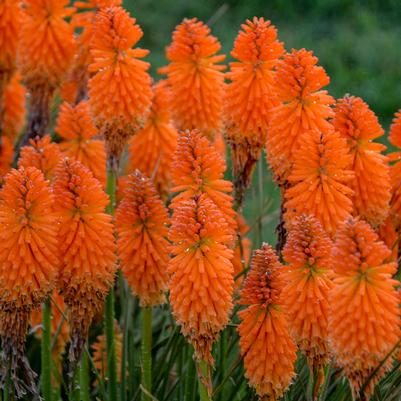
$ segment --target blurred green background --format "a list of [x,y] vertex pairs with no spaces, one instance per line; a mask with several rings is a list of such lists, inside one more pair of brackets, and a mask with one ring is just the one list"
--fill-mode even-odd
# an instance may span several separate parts
[[151,50],[152,73],[156,75],[156,69],[165,64],[164,49],[169,44],[174,27],[185,17],[197,17],[205,22],[210,22],[213,34],[221,41],[224,53],[228,55],[232,47],[234,38],[245,19],[257,16],[268,18],[278,29],[279,37],[285,44],[287,50],[304,47],[315,52],[331,78],[330,91],[333,96],[340,97],[347,93],[360,96],[368,103],[379,116],[381,122],[387,129],[395,111],[401,107],[401,0],[395,0],[203,0],[124,0],[124,5],[137,19],[144,31],[144,37],[140,45]]

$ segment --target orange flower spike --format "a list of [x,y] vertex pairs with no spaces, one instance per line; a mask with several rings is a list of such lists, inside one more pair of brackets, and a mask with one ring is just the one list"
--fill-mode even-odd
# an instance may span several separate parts
[[69,357],[71,373],[75,370],[75,364],[79,361],[91,322],[95,313],[99,311],[113,282],[116,268],[115,251],[115,244],[111,216],[105,213],[105,209],[109,201],[100,184],[93,176],[91,172],[79,162],[66,158],[59,163],[54,183],[55,200],[55,209],[60,219],[60,227],[58,235],[59,245],[63,263],[60,280],[62,292],[66,303],[70,308],[70,314],[69,318],[71,342]]
[[254,387],[261,400],[268,399],[275,400],[282,396],[289,386],[295,374],[294,367],[296,359],[296,347],[289,333],[288,326],[281,299],[281,293],[285,283],[283,280],[281,271],[283,267],[273,249],[268,244],[263,244],[262,248],[256,251],[253,257],[251,267],[240,294],[239,304],[248,306],[238,314],[241,320],[238,330],[240,337],[240,350],[244,360],[245,374],[251,386]]
[[18,35],[21,17],[21,11],[19,2],[14,0],[2,0],[0,4],[0,99],[3,95],[3,92],[16,67],[16,62],[18,42]]
[[332,287],[331,252],[333,244],[317,219],[311,216],[301,215],[291,223],[285,247],[283,251],[284,259],[287,264],[284,275],[286,282],[283,292],[283,298],[286,305],[291,331],[301,350],[306,355],[310,367],[316,372],[322,368],[329,361],[328,338],[328,320],[329,308],[328,297],[329,291]]
[[[388,155],[390,161],[395,162],[390,167],[390,174],[392,190],[392,196],[390,204],[390,210],[391,218],[394,220],[395,228],[399,229],[401,222],[401,155],[401,151],[396,151]],[[390,133],[388,138],[391,144],[397,148],[401,149],[401,109],[395,115],[392,124],[390,128]]]
[[[401,226],[401,182],[399,182],[398,185],[395,185],[392,192],[393,192],[390,205],[391,207],[390,211],[391,215],[390,216],[392,219],[394,223],[395,229],[399,230]],[[396,168],[397,164],[394,166],[392,166],[392,169]]]
[[63,100],[75,105],[87,97],[87,85],[89,78],[89,74],[87,66],[93,61],[90,52],[90,43],[93,33],[93,25],[96,14],[99,9],[116,6],[121,6],[122,0],[89,0],[87,1],[75,1],[74,6],[77,11],[72,17],[71,23],[74,28],[82,31],[77,39],[78,45],[78,49],[70,72],[61,89],[61,96]]
[[226,160],[226,145],[225,138],[223,133],[220,133],[215,136],[213,143],[214,146],[223,159]]
[[[107,8],[122,5],[122,0],[87,0],[85,1],[75,1],[74,6],[78,12],[74,14],[72,19],[74,27],[84,28],[87,31],[92,31],[93,26],[92,25],[97,12],[103,8]],[[87,32],[83,32],[84,33],[80,35],[86,35]],[[90,41],[91,35],[87,35]]]
[[26,112],[25,104],[26,100],[26,88],[20,84],[21,77],[19,73],[15,73],[6,87],[4,92],[3,103],[4,108],[3,121],[3,133],[10,138],[13,143],[16,140],[21,132],[25,122]]
[[71,15],[73,10],[72,8],[67,8],[69,0],[23,0],[23,17],[20,29],[19,60],[20,69],[29,89],[38,85],[48,85],[52,87],[57,87],[65,76],[69,68],[76,49],[73,34],[73,29],[64,19]]
[[60,148],[65,156],[74,158],[79,161],[85,166],[91,170],[93,174],[101,183],[104,186],[106,182],[106,153],[104,140],[94,138],[99,135],[91,117],[88,102],[82,101],[76,105],[71,105],[65,102],[61,105],[55,129],[56,133],[64,139],[60,144]]
[[[401,163],[399,163],[401,159],[401,151],[397,151],[388,155],[391,161],[395,161],[396,163],[392,165],[390,171],[392,188],[394,192],[401,182]],[[390,128],[390,133],[388,139],[391,144],[401,150],[401,108],[395,115],[392,124]]]
[[12,170],[5,178],[4,185],[0,193],[0,218],[2,230],[0,232],[1,243],[0,248],[0,271],[1,295],[0,299],[3,305],[8,303],[16,308],[35,308],[43,301],[55,283],[58,266],[58,256],[56,239],[52,237],[56,235],[57,226],[55,215],[53,211],[53,198],[47,182],[40,171],[33,167]]
[[127,140],[144,124],[151,105],[152,97],[151,78],[147,71],[149,67],[149,63],[139,60],[149,54],[148,50],[137,48],[132,48],[141,38],[143,34],[141,29],[125,10],[120,7],[112,7],[98,11],[95,19],[94,32],[91,42],[91,53],[94,61],[89,67],[89,71],[95,74],[88,83],[89,95],[89,101],[92,112],[98,125],[105,136],[108,153],[118,159]]
[[334,128],[346,139],[353,158],[353,164],[352,168],[355,173],[355,180],[353,184],[354,196],[355,214],[361,216],[374,226],[379,226],[385,219],[389,212],[389,205],[391,194],[391,188],[388,158],[380,152],[386,149],[384,145],[372,142],[372,140],[382,136],[384,132],[375,115],[361,98],[351,96],[347,96],[342,99],[338,100],[335,109],[335,115],[333,121]]
[[18,42],[18,34],[20,22],[21,11],[19,2],[14,0],[2,0],[0,3],[0,128],[1,132],[4,132],[5,98],[4,100],[5,91],[16,68],[16,62]]
[[[96,340],[91,346],[93,353],[93,362],[95,367],[99,373],[100,377],[104,380],[106,376],[107,372],[107,346],[106,342],[105,335],[102,334],[97,336]],[[114,336],[115,342],[116,364],[117,368],[117,378],[119,382],[121,378],[121,366],[123,343],[123,335],[117,321],[115,321],[115,332]],[[97,385],[98,381],[96,380],[94,384]]]
[[1,139],[0,152],[0,183],[2,183],[3,179],[4,176],[10,171],[12,162],[13,162],[14,150],[11,140],[7,137],[2,137]]
[[[361,220],[350,219],[339,228],[333,254],[334,286],[330,292],[330,300],[331,309],[329,317],[329,330],[333,352],[339,365],[350,381],[354,394],[359,392],[362,386],[396,344],[400,337],[400,321],[399,298],[395,289],[400,283],[392,277],[397,272],[397,263],[388,261],[391,254],[390,250],[378,237],[369,224]],[[392,365],[392,358],[388,358],[382,367],[376,372],[365,391],[367,399],[373,392],[374,386]]]
[[[86,30],[77,38],[78,45],[78,49],[72,63],[71,69],[62,84],[60,90],[60,96],[62,100],[71,104],[76,104],[87,98],[89,74],[88,67],[92,60],[90,56],[89,40],[83,40]],[[92,29],[90,31],[90,38],[92,33]],[[73,16],[81,15],[77,13]]]
[[396,226],[391,216],[388,216],[386,220],[382,223],[377,232],[378,232],[379,237],[391,251],[391,256],[390,260],[396,263],[398,259],[399,245],[399,236],[396,229]]
[[170,102],[176,126],[179,130],[198,129],[205,133],[210,139],[214,139],[215,135],[222,131],[222,118],[224,87],[224,75],[222,71],[227,67],[220,64],[226,56],[216,54],[221,50],[221,46],[216,37],[212,36],[210,28],[204,23],[195,19],[184,19],[182,23],[176,27],[172,38],[172,42],[165,52],[170,64],[160,70],[167,75],[168,83],[171,89]]
[[22,22],[20,28],[18,56],[19,65],[24,81],[31,95],[27,138],[34,138],[38,135],[42,136],[46,133],[50,119],[50,105],[55,90],[65,77],[71,65],[75,53],[76,45],[72,27],[64,19],[72,14],[73,8],[67,8],[69,0],[23,0]]
[[[49,186],[42,173],[34,167],[25,169],[13,170],[6,176],[4,184],[0,192],[0,332],[2,339],[3,360],[0,366],[7,366],[11,362],[12,381],[19,397],[26,388],[35,396],[39,394],[34,383],[35,375],[30,369],[24,356],[24,344],[29,321],[30,312],[41,305],[55,285],[59,269],[59,255],[57,243],[57,218],[53,210],[53,197]],[[16,377],[20,368],[25,374],[23,380]],[[5,372],[1,371],[0,376]]]
[[47,135],[42,138],[31,139],[30,142],[31,146],[24,146],[21,150],[20,157],[18,161],[18,167],[35,167],[43,172],[46,179],[53,181],[57,165],[62,157],[62,155],[58,144],[51,142],[51,136]]
[[170,283],[170,301],[174,315],[183,333],[194,346],[197,360],[204,360],[209,364],[213,364],[213,358],[211,352],[213,344],[216,340],[220,331],[224,329],[229,320],[229,316],[232,309],[232,298],[234,285],[232,259],[233,251],[224,244],[233,240],[227,237],[227,224],[222,214],[211,200],[204,195],[180,203],[174,211],[171,227],[169,233],[169,238],[172,243],[171,252],[173,256],[169,263]]
[[304,133],[313,128],[327,133],[331,126],[327,120],[334,115],[330,107],[336,101],[322,88],[328,85],[330,80],[323,67],[317,65],[318,58],[313,56],[313,52],[304,49],[298,50],[293,49],[291,53],[287,54],[277,63],[274,90],[276,99],[278,104],[272,109],[267,140],[267,156],[277,182],[284,185],[290,170],[293,159],[293,154],[301,140]]
[[0,6],[0,50],[1,48],[0,57],[0,71],[3,73],[7,71],[12,72],[14,71],[16,64],[16,59],[18,43],[18,31],[20,23],[20,14],[21,8],[19,3],[14,0],[2,0]]
[[389,137],[388,138],[390,143],[394,146],[400,149],[401,149],[401,109],[396,112],[392,123],[390,129]]
[[128,183],[128,175],[119,175],[117,178],[116,198],[116,204],[119,204],[122,199],[123,199],[125,191],[127,187]]
[[272,93],[275,75],[274,69],[279,59],[284,53],[284,45],[278,41],[276,28],[268,21],[255,17],[252,21],[248,20],[243,26],[235,41],[231,55],[239,61],[230,63],[230,70],[227,74],[227,78],[231,81],[227,88],[227,116],[229,123],[233,125],[246,137],[250,138],[255,135],[265,137],[267,132],[269,116],[268,111],[274,103]]
[[159,81],[153,88],[154,92],[154,96],[151,110],[144,128],[137,133],[131,140],[129,147],[130,163],[131,170],[139,170],[149,177],[153,177],[152,181],[160,194],[165,194],[168,192],[171,180],[171,168],[172,158],[177,145],[177,132],[171,121],[171,114],[169,108],[169,90],[165,81]]
[[132,290],[139,298],[143,306],[150,307],[164,302],[169,279],[167,268],[169,257],[169,244],[167,240],[168,230],[168,212],[151,182],[147,177],[137,171],[129,176],[123,198],[116,211],[116,227],[118,235],[118,249],[121,268]]
[[235,187],[237,204],[242,204],[245,191],[250,184],[251,178],[255,163],[259,159],[261,151],[265,145],[271,108],[275,103],[273,94],[275,74],[274,70],[279,58],[284,54],[283,44],[277,40],[277,30],[269,21],[255,17],[252,21],[248,20],[243,26],[235,41],[233,50],[230,55],[239,61],[230,63],[230,72],[227,73],[227,77],[231,82],[227,85],[225,114],[227,135],[232,151],[234,174],[236,178]]
[[194,195],[198,195],[204,194],[214,202],[226,219],[227,223],[227,228],[233,233],[237,227],[236,214],[232,207],[232,198],[230,194],[232,190],[232,183],[224,179],[224,173],[226,169],[226,163],[219,153],[206,137],[196,130],[181,132],[179,136],[176,151],[173,157],[172,172],[173,187],[171,189],[172,192],[178,192],[178,194],[173,200],[170,207],[174,209],[178,205],[184,200],[191,199]]
[[349,141],[350,147],[360,146],[364,149],[380,151],[385,149],[384,145],[369,142],[380,137],[384,134],[383,128],[380,125],[376,116],[369,108],[369,107],[361,98],[352,96],[346,96],[343,98],[337,100],[333,122],[335,129],[345,138]]
[[308,214],[317,217],[330,236],[334,236],[337,226],[351,215],[353,206],[351,201],[353,193],[351,187],[354,175],[350,169],[351,165],[351,158],[345,141],[336,131],[330,131],[323,133],[316,131],[308,131],[303,137],[303,146],[294,153],[294,165],[291,173],[288,178],[291,187],[285,191],[285,206],[286,210],[285,219],[289,221],[301,214]]

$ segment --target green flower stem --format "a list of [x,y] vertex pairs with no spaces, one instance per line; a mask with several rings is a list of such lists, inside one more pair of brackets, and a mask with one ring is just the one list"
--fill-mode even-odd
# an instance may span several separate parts
[[193,355],[192,346],[188,351],[187,368],[185,382],[185,389],[184,400],[189,401],[195,401],[196,385],[196,371],[195,364],[193,360]]
[[50,297],[45,302],[43,306],[42,315],[42,324],[43,326],[41,344],[41,361],[42,365],[41,370],[42,374],[41,381],[42,393],[44,401],[52,401],[52,385],[51,381],[52,369],[52,363],[51,340],[51,308]]
[[[118,401],[116,360],[114,323],[115,317],[115,311],[114,313],[115,304],[114,287],[112,286],[106,299],[105,310],[105,331],[106,341],[107,363],[108,391],[108,397],[109,401]],[[111,156],[108,161],[107,188],[107,192],[110,198],[110,202],[107,208],[107,212],[113,216],[115,209],[115,200],[117,180],[117,161]]]
[[84,351],[80,365],[79,374],[80,401],[90,401],[90,394],[89,373],[88,358],[86,353]]
[[[152,353],[151,355],[152,347],[152,307],[142,307],[142,342],[141,346],[142,360],[142,386],[147,392],[151,394],[152,388]],[[143,391],[142,394],[142,401],[151,401],[151,397]]]
[[209,396],[208,389],[206,385],[204,384],[204,380],[209,380],[208,367],[206,362],[202,360],[198,363],[198,367],[200,375],[198,373],[198,382],[200,401],[211,401],[211,399]]
[[120,401],[127,401],[127,376],[126,372],[127,366],[128,347],[129,325],[129,319],[131,315],[132,311],[132,301],[127,284],[122,275],[120,270],[120,276],[119,274],[120,281],[120,285],[121,291],[124,290],[125,296],[125,307],[123,311],[123,343],[121,363],[121,368],[120,391]]
[[106,209],[107,213],[111,214],[109,215],[114,215],[115,207],[116,196],[117,178],[117,164],[114,158],[111,157],[108,162],[107,175],[107,185],[106,190],[109,197],[110,201]]
[[4,392],[4,401],[10,401],[11,399],[11,391],[10,393],[11,387],[11,380],[10,373],[11,367],[9,362],[6,375],[6,378]]
[[[219,371],[221,372],[222,378],[226,371],[227,348],[227,340],[228,342],[227,333],[227,328],[221,333],[220,344],[219,365]],[[223,390],[220,397],[218,398],[221,400],[225,400],[224,394],[224,390]]]

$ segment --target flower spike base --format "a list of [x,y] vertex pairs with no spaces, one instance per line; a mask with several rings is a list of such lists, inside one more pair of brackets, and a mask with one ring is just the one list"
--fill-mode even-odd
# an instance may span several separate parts
[[[25,344],[25,338],[28,326],[30,310],[21,309],[17,311],[14,310],[10,312],[2,311],[2,318],[0,323],[1,341],[1,345],[2,351],[0,363],[0,388],[5,389],[6,386],[11,387],[12,382],[16,392],[17,398],[21,398],[28,393],[32,394],[35,398],[40,399],[39,392],[35,382],[36,378],[36,374],[31,368],[24,352]],[[8,387],[7,391],[11,391]]]
[[30,139],[35,139],[37,136],[41,138],[46,134],[49,126],[50,120],[50,106],[53,96],[53,90],[50,88],[43,89],[42,87],[38,87],[35,91],[33,91],[28,120],[27,126],[27,130],[23,140],[23,146],[28,145]]

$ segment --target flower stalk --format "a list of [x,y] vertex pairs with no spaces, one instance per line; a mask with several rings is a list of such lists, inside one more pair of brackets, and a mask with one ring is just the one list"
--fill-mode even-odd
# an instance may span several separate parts
[[191,346],[191,348],[187,350],[189,351],[187,357],[188,358],[187,363],[186,378],[185,382],[184,399],[188,401],[194,401],[195,399],[195,392],[194,390],[196,386],[196,382],[197,378],[195,364],[193,358],[194,353]]
[[209,384],[205,384],[209,382],[208,364],[203,360],[201,360],[198,364],[199,373],[198,374],[198,380],[199,392],[200,400],[203,401],[211,401],[211,397],[208,395],[212,393],[211,389],[211,385],[210,384],[210,388],[208,388]]
[[89,374],[88,357],[86,353],[87,352],[84,352],[82,357],[80,366],[79,371],[79,378],[80,400],[83,401],[89,401],[90,399],[90,393]]
[[[115,339],[114,324],[115,316],[115,303],[114,288],[112,286],[106,299],[105,308],[105,329],[106,341],[107,363],[108,390],[109,400],[117,400],[117,369],[116,362]],[[113,216],[115,209],[115,199],[117,179],[117,161],[111,156],[108,161],[107,176],[107,186],[106,191],[109,197],[109,204],[106,209],[107,213]]]
[[43,305],[42,316],[43,331],[41,343],[41,352],[42,374],[41,382],[44,401],[52,401],[52,386],[51,381],[52,363],[51,340],[51,309],[50,298],[48,298]]
[[142,401],[151,401],[151,397],[149,395],[152,389],[152,355],[151,351],[152,347],[152,307],[142,307],[142,341],[141,345],[142,361],[142,385],[146,392],[142,392]]

